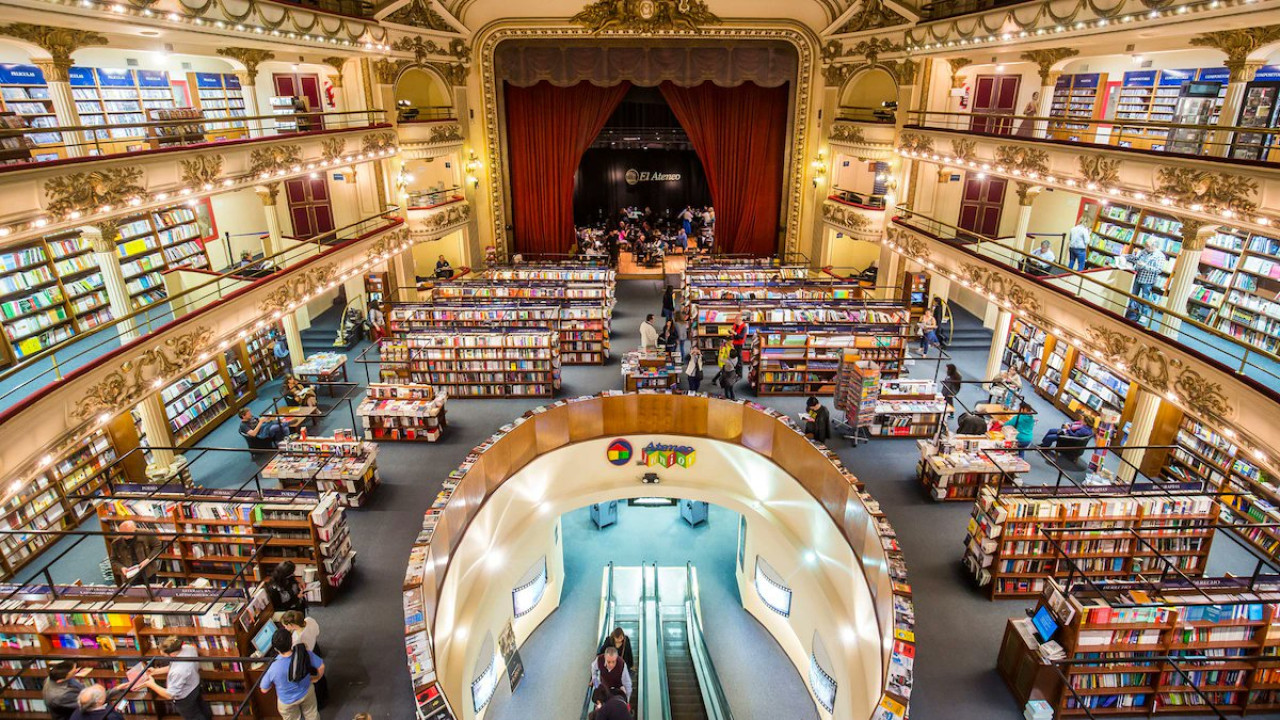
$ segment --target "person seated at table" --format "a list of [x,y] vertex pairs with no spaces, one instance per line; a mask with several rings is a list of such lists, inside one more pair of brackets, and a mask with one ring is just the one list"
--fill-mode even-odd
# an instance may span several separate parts
[[1067,437],[1078,438],[1089,438],[1094,435],[1094,431],[1088,424],[1081,420],[1076,420],[1048,430],[1041,442],[1041,447],[1055,447],[1059,440]]
[[956,434],[961,435],[982,435],[986,433],[988,429],[988,422],[981,416],[972,412],[965,412],[958,418],[957,423]]
[[284,422],[255,417],[250,408],[243,408],[239,414],[240,424],[239,431],[242,436],[246,438],[250,445],[261,444],[268,444],[273,447],[288,436],[290,432],[289,428]]
[[1027,271],[1035,275],[1047,275],[1051,273],[1053,264],[1056,262],[1056,256],[1051,247],[1050,241],[1044,240],[1037,249],[1032,252],[1033,259],[1028,262]]
[[438,279],[452,279],[454,272],[450,264],[443,254],[441,254],[435,266],[435,277]]
[[292,375],[286,375],[283,384],[283,398],[288,405],[302,407],[315,407],[318,403],[313,387],[306,385]]

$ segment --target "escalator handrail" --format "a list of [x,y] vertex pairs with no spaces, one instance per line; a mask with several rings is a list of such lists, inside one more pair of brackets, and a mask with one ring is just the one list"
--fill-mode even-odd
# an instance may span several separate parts
[[[643,668],[643,681],[646,694],[640,708],[643,715],[642,720],[671,720],[671,711],[667,683],[667,672],[664,652],[660,597],[658,585],[658,570],[656,562],[653,566],[653,590],[650,596],[646,572],[644,586],[644,610],[641,614],[642,618],[641,632],[644,642],[640,663]],[[648,622],[652,610],[654,622]]]
[[706,713],[709,720],[732,720],[732,713],[705,642],[700,611],[700,599],[696,587],[696,574],[691,563],[686,563],[685,603],[686,619],[690,653],[702,695]]
[[[596,648],[603,646],[606,642],[613,626],[616,613],[616,605],[613,594],[613,586],[614,572],[613,563],[609,562],[605,570],[605,578],[602,583],[603,587],[603,600],[604,608],[601,617]],[[587,687],[582,720],[586,720],[594,707],[592,700],[593,688],[589,681]],[[593,653],[593,662],[596,657]]]

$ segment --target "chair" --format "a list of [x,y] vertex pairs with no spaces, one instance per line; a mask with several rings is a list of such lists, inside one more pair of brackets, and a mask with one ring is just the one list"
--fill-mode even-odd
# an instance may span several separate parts
[[1084,453],[1085,448],[1087,448],[1094,439],[1093,436],[1077,437],[1064,434],[1059,436],[1055,445],[1054,450],[1062,459],[1078,463]]

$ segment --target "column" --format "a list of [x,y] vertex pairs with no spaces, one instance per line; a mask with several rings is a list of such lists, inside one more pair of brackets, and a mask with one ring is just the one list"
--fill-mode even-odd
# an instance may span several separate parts
[[173,432],[167,418],[158,392],[152,392],[136,406],[139,416],[142,429],[146,436],[148,444],[152,446],[153,465],[162,467],[172,464],[175,458],[175,454],[172,450],[162,449],[154,446],[167,445],[171,443]]
[[271,184],[255,186],[254,190],[258,195],[264,207],[264,213],[267,229],[267,236],[263,241],[263,252],[265,257],[271,257],[283,250],[283,238],[277,210],[277,201],[280,188],[280,183],[271,183]]
[[[1225,64],[1229,71],[1228,84],[1216,125],[1220,128],[1235,127],[1243,101],[1246,84],[1254,80],[1256,74],[1266,63],[1261,60],[1236,60],[1228,59]],[[1228,156],[1233,133],[1225,129],[1220,129],[1211,134],[1211,143],[1207,150],[1209,155],[1220,157]]]
[[[907,59],[899,62],[893,67],[898,85],[898,109],[895,115],[895,137],[900,137],[912,111],[926,110],[927,92],[921,92],[921,77],[927,78],[932,70],[932,59],[925,59],[921,65]],[[901,170],[897,178],[898,198],[902,199],[908,207],[914,207],[915,197],[915,175],[918,171],[915,162],[906,158],[899,157]]]
[[[236,76],[240,83],[245,103],[245,114],[250,117],[260,115],[254,82],[255,80],[254,74],[246,72],[237,72]],[[248,131],[250,137],[260,137],[265,134],[262,120],[251,120],[246,123]]]
[[[89,244],[93,251],[94,259],[101,272],[113,317],[118,320],[127,316],[134,312],[123,274],[119,262],[119,256],[115,240],[117,233],[114,223],[106,222],[79,228],[81,235]],[[137,318],[128,318],[116,326],[122,345],[138,337]]]
[[413,257],[413,249],[412,244],[409,248],[392,256],[388,262],[388,268],[391,281],[395,288],[391,296],[401,302],[417,300],[415,263]]
[[[51,59],[49,60],[34,60],[34,64],[42,71],[48,86],[58,124],[64,126],[81,126],[81,121],[69,82],[69,71],[72,64],[69,59],[65,61]],[[80,133],[62,133],[62,140],[67,157],[81,157],[87,155],[86,148],[81,143],[85,142],[85,136]]]
[[[1140,387],[1137,392],[1135,413],[1132,418],[1129,435],[1125,443],[1125,447],[1137,447],[1149,445],[1150,440],[1161,401],[1158,395]],[[1141,465],[1146,450],[1122,450],[1120,454],[1123,461],[1116,475],[1121,482],[1129,482],[1134,479],[1136,468]]]
[[1004,350],[1008,342],[1011,327],[1012,315],[1010,311],[1001,308],[998,312],[992,338],[983,381],[990,381],[998,377],[1002,370],[1002,362]]
[[899,299],[897,287],[901,282],[899,276],[901,268],[900,255],[888,247],[885,241],[881,245],[876,284],[878,293],[885,299]]
[[[1041,72],[1042,81],[1039,93],[1039,100],[1035,112],[1037,117],[1045,118],[1049,116],[1052,104],[1053,93],[1058,79],[1062,73],[1054,71],[1049,73]],[[1046,138],[1048,134],[1048,120],[1036,120],[1033,134],[1038,138]]]
[[[1182,247],[1176,257],[1165,300],[1164,307],[1172,313],[1187,315],[1187,304],[1194,286],[1193,282],[1198,273],[1200,259],[1208,239],[1215,234],[1215,228],[1201,221],[1187,218],[1182,220]],[[1181,319],[1166,312],[1163,317],[1165,322],[1158,329],[1164,335],[1175,338],[1179,335]]]
[[[1014,236],[1013,247],[1025,254],[1030,252],[1029,240],[1028,235],[1034,200],[1042,192],[1043,188],[1038,186],[1033,186],[1027,183],[1015,182],[1015,189],[1019,202],[1019,209]],[[1022,258],[1015,258],[1016,262]]]

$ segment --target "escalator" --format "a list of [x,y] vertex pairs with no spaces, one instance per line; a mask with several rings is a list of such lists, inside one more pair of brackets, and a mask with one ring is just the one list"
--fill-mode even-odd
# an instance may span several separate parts
[[687,625],[684,619],[664,619],[662,627],[664,657],[666,665],[666,676],[671,720],[706,720],[708,716],[705,711],[701,688],[688,644]]

